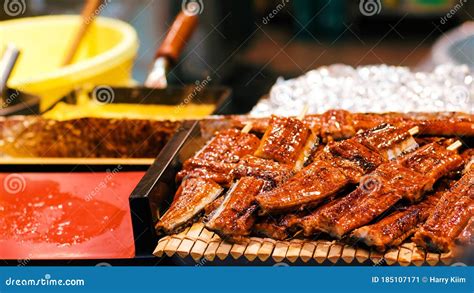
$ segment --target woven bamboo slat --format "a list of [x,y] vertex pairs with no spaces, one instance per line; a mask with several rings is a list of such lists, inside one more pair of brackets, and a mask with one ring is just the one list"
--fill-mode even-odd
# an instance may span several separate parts
[[330,248],[332,244],[332,242],[324,241],[320,241],[322,242],[319,242],[316,248],[313,258],[319,263],[323,263],[327,258],[329,251]]
[[261,261],[266,261],[270,256],[275,246],[276,241],[272,239],[268,238],[264,238],[263,240],[263,244],[262,245],[257,253],[257,255]]
[[303,262],[308,262],[312,257],[317,246],[317,243],[313,241],[309,242],[306,242],[304,243],[300,252],[300,257]]
[[233,245],[230,251],[231,256],[235,259],[239,259],[244,253],[247,247],[247,244],[236,244],[238,243],[234,244]]
[[367,250],[363,248],[357,248],[355,257],[359,263],[363,263],[368,260],[370,256],[370,252]]
[[177,250],[177,254],[181,257],[183,258],[190,254],[191,249],[192,247],[195,243],[197,239],[196,239],[204,228],[204,226],[201,222],[197,224],[192,226],[189,230],[185,237],[182,241]]
[[452,252],[440,254],[427,251],[411,242],[404,243],[398,247],[389,249],[384,252],[357,247],[335,241],[294,239],[285,241],[278,241],[268,238],[250,237],[246,243],[235,244],[224,241],[216,234],[206,229],[202,223],[196,223],[180,233],[166,236],[160,239],[154,252],[154,256],[161,257],[165,255],[170,256],[176,255],[183,258],[190,256],[198,263],[203,257],[212,262],[216,257],[220,260],[231,258],[236,260],[244,257],[251,262],[257,259],[264,261],[271,259],[275,262],[289,262],[294,263],[300,260],[306,263],[312,261],[321,264],[325,262],[335,263],[342,262],[349,264],[365,263],[369,261],[375,265],[400,265],[404,266],[411,265],[421,266],[425,263],[432,266],[439,264],[450,265],[456,257]]
[[424,249],[420,247],[415,247],[412,254],[412,258],[411,260],[414,265],[419,266],[423,265],[423,264],[425,261],[426,254]]
[[344,262],[348,263],[348,264],[353,262],[355,257],[356,251],[356,250],[353,246],[347,245],[345,245],[342,252],[342,256],[341,256],[344,261]]
[[208,245],[214,234],[214,233],[207,230],[208,229],[203,229],[200,234],[198,238],[195,242],[190,252],[191,257],[197,262],[202,258],[203,258],[206,248],[207,249]]
[[259,238],[251,237],[249,242],[244,253],[244,255],[247,259],[247,260],[251,261],[255,260],[262,245],[263,240]]
[[434,266],[439,262],[439,257],[441,256],[437,253],[428,252],[426,255],[426,261],[429,265]]
[[277,241],[274,248],[273,252],[272,257],[275,262],[282,262],[285,258],[287,251],[288,251],[289,243],[288,241]]
[[164,249],[165,254],[170,257],[174,255],[176,252],[179,246],[184,238],[186,234],[190,228],[186,228],[185,230],[178,234],[174,235],[172,235],[165,248]]
[[207,260],[212,261],[214,260],[217,252],[217,250],[221,242],[222,242],[220,238],[217,234],[216,235],[215,233],[209,242],[208,246],[204,254],[204,256]]
[[333,263],[337,263],[341,257],[343,248],[343,245],[336,243],[337,244],[333,244],[330,249],[327,257],[329,261]]

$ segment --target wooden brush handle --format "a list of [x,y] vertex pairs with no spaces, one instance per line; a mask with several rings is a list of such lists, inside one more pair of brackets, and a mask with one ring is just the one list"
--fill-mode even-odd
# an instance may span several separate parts
[[172,64],[176,64],[183,49],[185,45],[190,38],[193,32],[197,25],[198,19],[197,15],[187,15],[181,11],[178,15],[174,21],[161,45],[158,49],[155,55],[155,60],[160,57],[164,57],[168,59]]
[[71,46],[69,49],[63,62],[63,66],[69,65],[72,61],[79,47],[81,42],[90,26],[93,22],[98,13],[98,9],[103,0],[87,0],[85,4],[84,8],[81,14],[81,25],[79,29],[76,34]]

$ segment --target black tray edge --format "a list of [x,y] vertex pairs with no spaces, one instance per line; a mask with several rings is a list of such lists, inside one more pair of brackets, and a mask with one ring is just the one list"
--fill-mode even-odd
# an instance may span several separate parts
[[[158,237],[155,231],[154,224],[157,218],[156,213],[157,209],[156,204],[151,200],[155,195],[153,194],[156,187],[160,184],[159,182],[172,163],[177,154],[193,132],[194,129],[199,128],[199,121],[193,120],[189,120],[184,122],[171,139],[164,147],[158,155],[153,163],[148,169],[145,174],[132,192],[129,198],[135,244],[135,250],[136,256],[147,256],[152,255],[154,249],[158,241]],[[174,174],[172,176],[174,180]]]

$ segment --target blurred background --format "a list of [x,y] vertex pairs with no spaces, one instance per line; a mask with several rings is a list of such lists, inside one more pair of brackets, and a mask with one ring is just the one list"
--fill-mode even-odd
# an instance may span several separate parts
[[[445,50],[441,41],[448,31],[474,19],[474,2],[466,0],[364,0],[359,1],[331,0],[242,0],[236,1],[196,0],[171,1],[167,0],[108,0],[100,14],[128,22],[136,29],[140,42],[138,54],[134,64],[133,78],[141,84],[149,71],[155,50],[162,40],[174,17],[181,9],[192,2],[198,9],[200,16],[199,26],[176,68],[170,72],[171,82],[179,84],[190,83],[212,75],[212,82],[233,86],[236,97],[241,96],[242,108],[254,103],[248,97],[258,97],[267,92],[278,76],[293,77],[323,65],[342,63],[354,66],[383,63],[410,67],[419,70],[428,70],[438,63],[446,62],[448,58],[453,58],[452,62],[474,64],[474,38],[464,40],[449,57],[445,53],[433,54],[433,46],[441,39],[438,50]],[[84,2],[80,0],[9,0],[15,2],[26,2],[26,9],[21,17],[54,14],[79,14]],[[13,18],[2,11],[1,19]]]

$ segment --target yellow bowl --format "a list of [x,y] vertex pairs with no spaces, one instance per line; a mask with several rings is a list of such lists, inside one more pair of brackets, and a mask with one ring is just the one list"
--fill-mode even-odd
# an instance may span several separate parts
[[71,15],[60,15],[25,18],[0,22],[0,47],[11,42],[21,49],[20,58],[8,83],[10,87],[41,96],[41,110],[46,109],[63,96],[72,90],[83,85],[131,85],[131,71],[138,47],[138,40],[135,30],[129,25],[121,21],[103,17],[99,17],[91,27],[84,39],[77,53],[73,64],[62,67],[60,66],[80,24],[80,17]]

